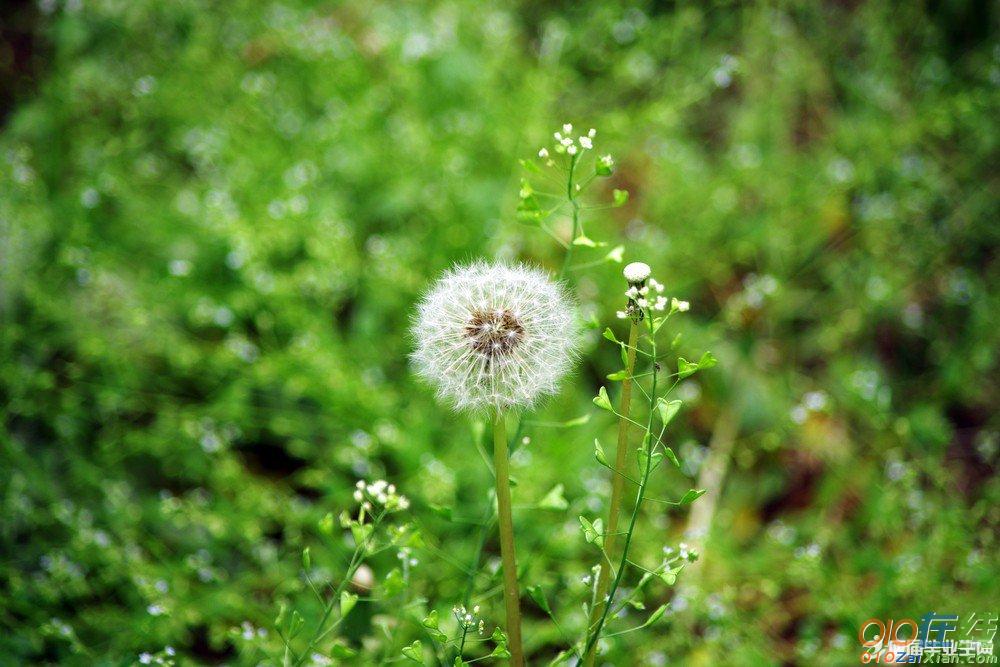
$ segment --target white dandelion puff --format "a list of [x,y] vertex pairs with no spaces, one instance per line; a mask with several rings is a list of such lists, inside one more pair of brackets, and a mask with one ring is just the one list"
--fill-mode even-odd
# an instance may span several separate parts
[[417,374],[435,387],[439,397],[459,410],[494,412],[532,406],[543,396],[555,393],[559,382],[572,366],[579,339],[572,301],[561,287],[540,270],[518,265],[478,262],[453,268],[437,282],[420,303],[413,327],[416,349],[412,356]]

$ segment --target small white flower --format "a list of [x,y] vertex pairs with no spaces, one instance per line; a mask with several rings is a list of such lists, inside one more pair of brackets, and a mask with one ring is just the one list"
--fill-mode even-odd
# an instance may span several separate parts
[[573,139],[570,137],[566,137],[562,139],[561,138],[560,143],[565,147],[569,147],[574,145]]
[[599,159],[602,166],[606,167],[610,169],[614,166],[614,162],[613,157],[609,154],[603,156]]
[[639,307],[640,308],[644,309],[648,307],[649,303],[646,298],[641,298],[636,301],[636,302]]
[[624,311],[617,311],[616,314],[619,319],[626,319],[628,316],[626,312]]
[[553,136],[555,140],[561,143],[563,140],[563,134],[557,131],[555,132],[554,132]]
[[648,279],[651,273],[651,269],[647,264],[640,262],[634,262],[625,266],[623,270],[623,275],[629,284],[636,284],[641,283]]
[[549,152],[546,148],[542,147],[538,152],[538,157],[544,159],[549,157]]
[[587,135],[589,139],[593,139],[596,135],[596,129],[592,128],[590,128]]
[[568,123],[562,126],[563,132],[566,133],[571,133],[573,129],[573,125]]
[[661,295],[662,296],[658,296],[654,305],[654,309],[661,311],[665,310],[668,300],[666,297]]
[[574,145],[569,145],[566,150],[569,155],[576,155],[576,154],[578,150],[576,146]]
[[593,145],[592,140],[586,136],[582,136],[578,138],[579,144],[585,149],[592,149]]
[[672,308],[680,312],[686,312],[690,309],[690,305],[688,301],[678,300],[677,298],[673,298],[671,304]]
[[627,298],[634,299],[638,298],[639,294],[638,288],[634,285],[629,288],[629,289],[625,291],[625,295]]
[[545,273],[525,266],[479,263],[454,268],[442,277],[420,303],[413,330],[417,348],[412,356],[417,374],[434,386],[439,397],[459,410],[494,411],[531,406],[541,397],[555,392],[559,382],[572,365],[579,340],[572,302],[560,285],[551,281]]

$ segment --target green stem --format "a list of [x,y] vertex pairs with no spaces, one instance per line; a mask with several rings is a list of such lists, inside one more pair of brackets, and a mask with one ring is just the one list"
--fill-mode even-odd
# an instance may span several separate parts
[[335,606],[339,604],[341,594],[352,579],[363,561],[365,552],[376,529],[384,514],[384,512],[373,518],[370,533],[361,544],[357,545],[351,558],[346,574],[338,586],[326,607],[317,628],[309,642],[306,649],[294,663],[296,667],[302,663],[311,653],[316,644],[332,629],[336,626],[339,621],[325,630],[323,629]]
[[[633,375],[636,357],[636,347],[638,335],[638,323],[633,319],[630,327],[626,365],[627,374],[622,384],[622,392],[619,411],[623,417],[619,422],[617,446],[607,528],[604,543],[604,549],[610,562],[614,550],[625,480],[627,476],[625,472],[628,441],[629,418]],[[603,616],[606,604],[605,599],[609,587],[612,568],[609,563],[601,568],[596,591],[596,600],[591,612],[590,625],[592,626]],[[594,664],[596,656],[596,645],[585,655],[584,666],[590,667]]]
[[570,265],[574,246],[573,241],[577,238],[579,227],[579,206],[575,198],[573,188],[574,184],[573,180],[575,167],[577,160],[577,156],[571,156],[570,166],[567,184],[567,198],[572,207],[572,232],[570,241],[567,247],[563,265],[559,275],[559,281],[563,280]]
[[508,639],[508,648],[511,654],[510,664],[514,667],[523,667],[524,663],[521,634],[521,623],[516,564],[516,557],[511,507],[508,446],[504,413],[493,415],[494,449],[494,467],[496,475],[496,488],[500,543],[504,585],[504,595],[506,614],[506,631]]
[[[619,564],[615,578],[607,597],[608,603],[604,607],[603,611],[596,625],[588,635],[588,639],[584,651],[585,656],[595,648],[612,606],[611,602],[619,587],[628,563],[628,555],[635,527],[644,497],[652,467],[652,459],[653,447],[651,442],[646,442],[646,463],[627,531]],[[645,439],[651,435],[656,412],[655,408],[656,390],[657,384],[656,361],[652,361],[654,372],[652,376],[648,422],[646,428]],[[650,334],[652,357],[656,359],[656,344],[652,329],[652,313],[647,311],[646,316]]]

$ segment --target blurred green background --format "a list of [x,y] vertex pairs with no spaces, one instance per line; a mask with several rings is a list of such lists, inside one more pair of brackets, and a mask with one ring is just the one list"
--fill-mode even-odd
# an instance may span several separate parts
[[[646,260],[671,295],[692,301],[691,313],[670,323],[688,359],[710,348],[721,363],[678,387],[688,406],[672,427],[671,443],[685,463],[656,479],[653,495],[674,498],[712,473],[722,478],[717,504],[707,495],[688,512],[649,507],[636,540],[636,559],[654,562],[665,545],[697,544],[703,559],[672,588],[655,588],[647,606],[672,603],[664,622],[610,644],[610,664],[853,664],[860,653],[856,630],[865,619],[998,611],[998,536],[998,129],[1000,57],[994,2],[378,2],[350,3],[43,0],[3,5],[0,192],[0,663],[128,664],[171,645],[181,662],[255,664],[281,653],[270,624],[281,600],[316,615],[301,576],[300,550],[311,545],[317,580],[337,578],[348,543],[321,537],[317,522],[350,506],[354,480],[387,477],[414,501],[409,516],[425,537],[409,587],[445,617],[461,597],[476,538],[470,526],[443,520],[434,505],[479,517],[492,479],[475,450],[476,424],[442,410],[408,370],[408,321],[420,292],[452,262],[485,256],[516,257],[558,270],[563,254],[549,239],[513,221],[521,167],[564,121],[598,129],[597,150],[615,155],[618,171],[600,187],[629,189],[628,205],[589,217],[588,235],[626,246],[625,260]],[[526,580],[544,585],[567,628],[578,628],[593,553],[580,537],[577,514],[603,514],[609,479],[593,459],[593,439],[613,442],[614,423],[596,414],[587,424],[564,430],[529,424],[530,443],[514,460],[517,537]],[[618,364],[616,350],[592,331],[579,370],[535,420],[558,422],[593,412],[590,398]],[[420,636],[418,623],[366,603],[343,633],[371,662]],[[621,266],[606,264],[570,275],[584,311],[620,330]],[[565,646],[554,626],[526,597],[526,643],[536,663]],[[531,509],[555,484],[563,484],[569,509]],[[398,564],[393,553],[371,563],[377,581]],[[481,602],[492,623],[503,618],[499,594]]]

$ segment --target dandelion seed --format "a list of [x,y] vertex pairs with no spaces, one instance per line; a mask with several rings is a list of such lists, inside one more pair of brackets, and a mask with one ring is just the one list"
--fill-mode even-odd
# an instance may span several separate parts
[[570,369],[579,341],[572,302],[560,285],[553,282],[541,271],[523,266],[479,263],[453,269],[444,275],[421,302],[413,327],[416,349],[412,356],[417,374],[436,388],[438,396],[460,410],[498,412],[506,409],[531,407],[544,395],[555,393],[559,382]]

